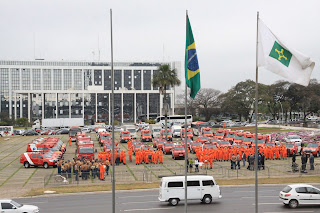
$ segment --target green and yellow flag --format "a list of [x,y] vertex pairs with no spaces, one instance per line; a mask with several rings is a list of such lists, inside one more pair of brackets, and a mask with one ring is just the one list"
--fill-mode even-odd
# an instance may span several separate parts
[[191,89],[190,96],[193,100],[200,89],[201,88],[200,81],[200,71],[197,56],[196,48],[195,44],[191,27],[188,16],[187,15],[186,32],[186,41],[185,62],[185,74],[186,82],[187,86]]

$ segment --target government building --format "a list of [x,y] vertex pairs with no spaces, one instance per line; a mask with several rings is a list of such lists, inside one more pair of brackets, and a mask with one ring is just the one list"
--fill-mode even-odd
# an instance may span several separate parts
[[[47,118],[84,118],[85,124],[93,124],[96,122],[109,122],[111,119],[111,64],[107,62],[85,62],[32,60],[34,61],[0,61],[0,113],[4,113],[8,114],[10,118],[16,119],[22,117],[26,117],[30,122]],[[115,119],[121,123],[133,123],[143,119],[151,119],[164,113],[163,95],[159,94],[158,87],[153,87],[151,81],[159,66],[163,64],[170,64],[171,69],[176,69],[179,77],[181,70],[181,66],[180,62],[168,62],[164,63],[154,62],[131,62],[116,62],[114,65],[114,93]],[[167,93],[169,114],[174,114],[175,88],[168,88]]]

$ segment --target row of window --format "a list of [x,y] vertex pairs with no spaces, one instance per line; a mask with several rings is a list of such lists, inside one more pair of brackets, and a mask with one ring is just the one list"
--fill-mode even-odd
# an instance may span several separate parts
[[[183,182],[181,181],[176,181],[174,182],[168,182],[168,187],[171,188],[183,187]],[[196,186],[200,186],[200,181],[187,181],[187,186],[190,187]],[[214,184],[213,180],[203,180],[202,182],[202,186],[213,186]]]

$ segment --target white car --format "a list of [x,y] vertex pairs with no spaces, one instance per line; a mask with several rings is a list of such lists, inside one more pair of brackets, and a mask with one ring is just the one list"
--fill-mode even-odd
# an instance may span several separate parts
[[284,139],[286,143],[287,142],[298,142],[302,143],[302,138],[301,140],[300,136],[296,135],[289,135]]
[[305,184],[294,184],[286,186],[279,194],[279,198],[283,203],[283,204],[287,205],[292,208],[295,208],[299,206],[297,205],[320,205],[320,189],[317,188],[311,185]]
[[8,200],[10,199],[6,200],[0,200],[0,212],[3,213],[11,212],[14,213],[36,213],[40,212],[38,207],[33,205],[26,205],[20,204],[12,200]]

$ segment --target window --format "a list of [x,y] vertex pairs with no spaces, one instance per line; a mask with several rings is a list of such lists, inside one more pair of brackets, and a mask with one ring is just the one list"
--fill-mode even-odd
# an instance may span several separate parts
[[200,182],[198,181],[187,181],[187,185],[188,187],[191,186],[200,186]]
[[202,181],[203,186],[213,186],[214,184],[213,180],[206,180]]
[[288,186],[287,186],[282,190],[285,194],[286,193],[290,192],[292,188]]
[[306,187],[299,187],[295,189],[297,193],[307,193]]
[[169,182],[168,184],[168,188],[175,187],[183,187],[183,182]]
[[37,150],[43,150],[43,147],[38,147]]
[[34,154],[33,156],[32,154],[32,158],[36,158],[38,156]]
[[313,194],[320,194],[320,191],[318,189],[310,187],[306,187],[308,192],[308,193]]
[[2,210],[5,209],[13,209],[13,205],[9,203],[1,203]]
[[42,159],[44,158],[40,155],[38,155],[39,160],[40,159]]

